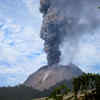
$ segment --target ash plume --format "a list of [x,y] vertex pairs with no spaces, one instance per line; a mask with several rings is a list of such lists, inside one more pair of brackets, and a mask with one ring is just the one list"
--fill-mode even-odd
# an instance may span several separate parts
[[45,42],[44,45],[44,49],[47,54],[48,65],[51,65],[60,63],[61,59],[60,60],[61,56],[63,50],[65,52],[63,49],[63,46],[69,49],[70,47],[73,49],[71,53],[69,54],[69,52],[66,52],[66,56],[67,55],[70,55],[70,59],[72,59],[75,54],[78,47],[78,43],[81,38],[81,36],[88,33],[92,35],[92,31],[97,29],[99,27],[100,23],[100,13],[97,9],[97,7],[100,3],[100,1],[98,0],[40,0],[40,10],[42,14],[43,12],[43,21],[41,29],[40,36]]

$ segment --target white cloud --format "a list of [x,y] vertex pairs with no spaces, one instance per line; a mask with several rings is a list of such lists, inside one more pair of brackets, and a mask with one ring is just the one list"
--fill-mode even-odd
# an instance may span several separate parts
[[1,43],[4,39],[4,32],[0,30],[0,41]]
[[[43,51],[43,42],[40,38],[39,34],[40,30],[40,25],[37,25],[38,22],[38,24],[40,23],[41,25],[41,15],[39,11],[39,4],[38,6],[39,0],[23,0],[23,1],[25,5],[29,11],[30,12],[29,19],[32,15],[33,21],[33,23],[29,22],[29,23],[31,23],[30,25],[26,23],[25,25],[22,25],[24,22],[19,19],[20,17],[20,15],[19,14],[18,19],[16,15],[16,18],[12,19],[13,17],[6,16],[8,17],[4,18],[3,14],[2,17],[0,14],[0,25],[4,25],[1,27],[0,28],[0,62],[2,62],[5,64],[1,64],[0,67],[0,76],[2,73],[5,77],[5,75],[10,75],[12,74],[16,76],[13,80],[12,77],[13,76],[6,76],[7,80],[6,79],[5,84],[6,82],[10,84],[10,80],[12,81],[11,84],[13,83],[13,85],[15,80],[16,80],[18,84],[19,81],[17,81],[19,76],[19,78],[22,77],[17,75],[22,75],[22,76],[24,80],[30,73],[32,73],[38,69],[39,68],[46,63],[46,56],[44,52]],[[25,78],[23,75],[26,75]],[[24,20],[24,16],[23,14],[23,18]],[[7,65],[8,63],[9,65],[9,66]],[[20,82],[22,80],[21,78]],[[16,14],[18,15],[17,12]],[[11,15],[13,14],[8,14]],[[18,13],[20,14],[20,12]],[[30,21],[30,19],[28,20]],[[12,9],[11,10],[12,12]],[[20,21],[22,22],[19,22]],[[34,24],[35,23],[37,24]]]
[[0,66],[0,74],[15,74],[15,75],[19,73],[24,73],[22,68],[21,67],[17,67],[16,65],[16,67],[12,67],[10,68],[6,66]]
[[[96,67],[98,65],[100,65],[100,60],[99,62],[100,56],[100,35],[99,34],[100,30],[96,30],[96,32],[93,32],[95,33],[91,35],[91,34],[86,35],[82,38],[80,42],[79,49],[74,59],[74,62],[81,67],[84,71],[89,72],[96,72],[95,66]],[[100,69],[97,70],[100,72]]]
[[[0,59],[1,62],[4,61],[10,64],[10,67],[6,65],[0,65],[0,74],[16,74],[14,75],[22,74],[27,76],[31,73],[32,73],[38,69],[39,68],[46,63],[45,58],[46,60],[46,56],[44,52],[42,52],[43,50],[43,41],[40,39],[39,34],[40,33],[36,33],[36,32],[32,26],[28,26],[23,28],[21,28],[21,26],[17,24],[17,25],[13,23],[13,20],[9,20],[11,21],[6,22],[3,27],[1,31],[0,29],[0,37],[1,35],[0,39],[3,41],[0,41],[0,48],[1,52]],[[7,37],[6,34],[6,30],[8,30],[8,31],[7,32]],[[10,43],[13,43],[13,45],[10,45]],[[13,77],[9,77],[7,78],[11,78]],[[34,55],[37,54],[39,55]],[[16,80],[18,79],[17,77]],[[10,29],[9,31],[8,29]],[[17,30],[19,31],[16,31]],[[32,56],[34,57],[31,57]],[[10,83],[10,80],[9,81]]]
[[12,21],[9,17],[9,19],[7,19],[5,24],[3,25],[2,30],[3,30],[7,29],[13,33],[13,32],[16,33],[21,31],[21,26],[17,24],[14,24],[13,21],[13,19]]
[[41,20],[42,18],[41,14],[39,10],[40,5],[39,4],[40,0],[23,0],[23,2],[24,2],[26,6],[29,10],[31,14],[31,16],[32,14],[34,18],[35,17],[37,19]]
[[[39,35],[40,27],[37,23],[41,25],[42,19],[41,15],[39,11],[39,0],[22,0],[25,5],[28,9],[32,17],[34,22],[36,21],[36,24],[32,26],[32,24],[23,26],[22,25],[21,23],[25,23],[23,22],[15,24],[13,19],[8,17],[3,18],[3,22],[1,19],[0,21],[0,25],[4,24],[3,25],[0,29],[0,60],[1,62],[4,61],[10,64],[10,67],[6,65],[0,65],[0,74],[6,75],[7,74],[12,75],[12,74],[16,76],[17,77],[7,76],[6,82],[10,84],[10,80],[11,82],[11,84],[18,83],[24,81],[28,76],[30,74],[34,72],[43,65],[47,64],[46,59],[46,55],[43,51],[43,41],[41,40]],[[95,63],[100,65],[99,58],[100,60],[100,35],[96,33],[100,33],[100,30],[96,30],[98,31],[93,35],[89,36],[89,35],[84,36],[81,41],[79,46],[79,50],[76,56],[75,57],[75,64],[76,64],[81,67],[84,71],[91,72],[96,71],[100,72],[100,69],[96,70],[96,69],[94,70]],[[85,24],[86,22],[86,20],[80,20],[80,24],[84,22]],[[17,23],[19,20],[15,18]],[[24,18],[24,15],[23,16]]]
[[5,46],[0,46],[1,51],[0,52],[1,52],[0,59],[5,60],[8,62],[13,63],[15,63],[16,62],[16,58],[20,55],[22,54],[16,50],[16,49],[11,47],[7,45],[3,45]]

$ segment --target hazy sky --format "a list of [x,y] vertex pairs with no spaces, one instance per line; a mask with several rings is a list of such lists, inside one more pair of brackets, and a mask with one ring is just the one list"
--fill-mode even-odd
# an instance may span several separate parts
[[[39,37],[40,28],[42,20],[42,17],[40,13],[39,12],[39,0],[0,0],[0,86],[15,85],[19,83],[21,83],[32,73],[42,66],[46,64],[46,56],[44,51],[43,50],[43,42]],[[80,49],[75,59],[75,64],[76,64],[86,72],[99,72],[100,74],[100,35],[97,33],[100,33],[100,29],[98,29],[93,32],[95,34],[91,36],[88,35],[84,36],[80,42]]]

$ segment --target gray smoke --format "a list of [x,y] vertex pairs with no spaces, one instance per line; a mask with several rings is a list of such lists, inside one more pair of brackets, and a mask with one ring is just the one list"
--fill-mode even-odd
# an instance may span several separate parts
[[[72,48],[71,56],[71,60],[75,54],[78,47],[78,43],[82,35],[89,33],[92,35],[93,32],[92,31],[99,27],[100,21],[100,13],[97,8],[97,7],[100,3],[100,0],[40,0],[40,10],[43,14],[43,21],[41,30],[40,34],[42,39],[45,41],[44,45],[44,49],[47,54],[47,56],[48,64],[51,65],[56,64],[60,62],[61,51],[63,51],[63,46],[69,49],[69,52]],[[67,55],[69,55],[67,51],[66,54]],[[68,48],[72,47],[71,48],[71,49]]]

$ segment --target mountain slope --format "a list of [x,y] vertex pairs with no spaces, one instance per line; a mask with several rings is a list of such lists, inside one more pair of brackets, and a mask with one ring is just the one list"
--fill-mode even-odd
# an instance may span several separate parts
[[73,77],[76,77],[82,74],[83,72],[76,66],[72,64],[66,66],[60,65],[46,66],[45,66],[41,68],[36,72],[29,76],[28,78],[24,83],[25,85],[31,87],[35,89],[42,90],[48,89],[54,86],[59,83],[63,82],[64,81],[68,82],[68,81],[72,80]]

